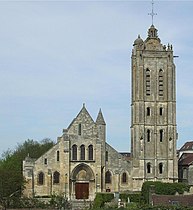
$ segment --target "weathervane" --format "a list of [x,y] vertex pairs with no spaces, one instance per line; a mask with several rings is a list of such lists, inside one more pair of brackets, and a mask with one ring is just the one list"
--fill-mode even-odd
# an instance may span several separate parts
[[153,24],[154,16],[158,14],[156,13],[154,13],[154,1],[152,0],[152,4],[151,2],[152,6],[152,10],[151,13],[149,13],[147,14],[152,16],[152,26]]

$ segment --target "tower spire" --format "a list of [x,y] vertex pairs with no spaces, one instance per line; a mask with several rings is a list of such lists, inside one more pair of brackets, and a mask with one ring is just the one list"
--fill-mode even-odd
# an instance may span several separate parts
[[96,123],[102,125],[106,125],[103,115],[101,110],[100,108],[96,121]]
[[154,16],[158,14],[156,13],[154,13],[154,1],[152,0],[151,5],[152,3],[152,9],[151,13],[148,13],[148,15],[151,15],[152,19],[152,24],[153,26]]

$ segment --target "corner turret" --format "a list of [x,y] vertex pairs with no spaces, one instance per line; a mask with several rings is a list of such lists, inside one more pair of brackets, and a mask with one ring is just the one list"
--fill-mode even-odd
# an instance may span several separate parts
[[96,120],[96,124],[99,125],[106,125],[103,115],[101,109],[100,109]]
[[139,34],[138,37],[134,42],[133,46],[138,45],[143,45],[143,41],[140,36]]
[[96,120],[96,124],[98,132],[98,136],[99,140],[105,142],[106,140],[106,125],[101,109],[100,109]]

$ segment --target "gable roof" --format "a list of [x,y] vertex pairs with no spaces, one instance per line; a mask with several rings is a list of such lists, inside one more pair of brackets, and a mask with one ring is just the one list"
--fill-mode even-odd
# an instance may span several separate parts
[[179,151],[181,151],[192,150],[193,152],[193,141],[188,141],[190,142],[187,142],[181,147]]
[[183,166],[187,165],[191,165],[193,162],[193,153],[183,153],[178,162],[179,165],[183,165]]
[[93,121],[91,122],[95,123],[93,119],[87,110],[85,106],[85,105],[84,103],[82,108],[78,114],[72,121],[68,127],[67,129],[69,129],[71,126],[79,116],[83,113],[84,113],[89,116],[89,118]]

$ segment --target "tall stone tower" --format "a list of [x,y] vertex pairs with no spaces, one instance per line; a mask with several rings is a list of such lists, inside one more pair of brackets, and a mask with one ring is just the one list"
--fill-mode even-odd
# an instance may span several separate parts
[[177,167],[176,144],[177,137],[176,120],[176,90],[175,67],[173,60],[174,56],[173,55],[172,45],[165,46],[161,44],[161,42],[158,36],[158,32],[154,25],[152,24],[148,31],[148,35],[147,39],[143,41],[139,36],[134,42],[132,54],[132,97],[131,110],[132,114],[131,127],[131,151],[133,159],[133,178],[134,188],[138,189],[145,180],[153,181],[174,182],[178,180]]

